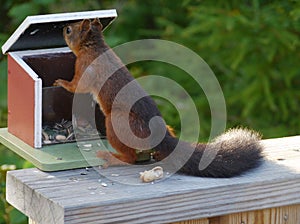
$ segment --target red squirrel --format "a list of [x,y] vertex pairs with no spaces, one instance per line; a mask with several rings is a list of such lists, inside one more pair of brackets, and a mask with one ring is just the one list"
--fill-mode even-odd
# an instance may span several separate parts
[[[99,19],[90,20],[86,19],[69,25],[64,28],[63,33],[65,41],[76,57],[74,78],[70,82],[65,80],[59,79],[55,81],[54,85],[62,87],[71,92],[84,93],[91,93],[96,101],[100,106],[105,116],[106,135],[109,142],[118,153],[112,153],[104,151],[99,151],[98,156],[106,160],[108,165],[134,164],[137,158],[136,149],[121,141],[120,139],[126,138],[126,131],[122,122],[118,123],[113,127],[112,118],[129,120],[130,128],[134,135],[142,139],[148,137],[151,133],[149,125],[151,118],[156,117],[160,118],[157,125],[154,124],[154,130],[164,134],[160,142],[155,145],[154,149],[155,151],[154,156],[155,160],[160,161],[168,157],[174,150],[177,145],[181,150],[181,152],[189,154],[189,158],[181,159],[177,155],[177,159],[174,163],[180,163],[179,172],[189,175],[207,177],[232,177],[259,166],[263,158],[262,147],[259,141],[261,136],[253,131],[240,128],[230,130],[221,135],[210,143],[206,144],[203,143],[193,144],[181,141],[175,136],[171,128],[165,125],[163,118],[153,99],[143,91],[142,87],[136,82],[126,67],[119,58],[105,42],[102,32],[103,27]],[[119,91],[125,86],[132,82],[134,83],[134,92],[143,95],[132,107],[127,103],[131,98],[130,94],[123,96],[124,101],[115,103],[114,101]],[[205,150],[211,150],[216,152],[216,156],[213,158],[211,163],[203,169],[199,169],[199,165]],[[106,55],[104,60],[98,62],[98,70],[94,70],[89,67],[95,59],[103,55]],[[101,73],[108,70],[114,72],[108,78]],[[85,72],[87,78],[80,80]],[[160,129],[165,129],[163,133]],[[116,103],[117,107],[113,107]],[[135,140],[128,139],[134,142]]]

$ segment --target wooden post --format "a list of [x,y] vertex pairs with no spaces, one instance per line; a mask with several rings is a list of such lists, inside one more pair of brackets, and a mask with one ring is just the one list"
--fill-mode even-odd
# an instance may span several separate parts
[[195,220],[185,221],[173,223],[174,224],[296,224],[300,223],[300,205],[293,205],[291,206],[287,206],[260,210],[233,214],[217,217],[206,219]]

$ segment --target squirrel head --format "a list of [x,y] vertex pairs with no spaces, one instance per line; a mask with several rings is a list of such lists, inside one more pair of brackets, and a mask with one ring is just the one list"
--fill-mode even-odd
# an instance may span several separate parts
[[69,47],[74,53],[77,56],[80,49],[86,46],[90,46],[102,40],[102,31],[103,27],[99,19],[97,18],[96,18],[92,21],[88,20],[90,19],[85,19],[82,21],[71,24],[63,28],[63,35],[66,42]]

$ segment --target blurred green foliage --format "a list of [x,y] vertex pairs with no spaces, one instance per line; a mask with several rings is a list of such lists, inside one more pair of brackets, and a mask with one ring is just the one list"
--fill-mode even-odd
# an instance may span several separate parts
[[[112,47],[130,41],[145,38],[156,38],[174,41],[190,48],[202,57],[212,69],[219,81],[224,93],[227,107],[228,127],[240,125],[250,127],[261,132],[265,138],[299,134],[300,121],[299,117],[300,99],[300,71],[297,66],[300,60],[300,0],[244,0],[240,1],[234,0],[223,1],[219,0],[210,1],[206,0],[186,0],[182,1],[162,0],[152,1],[148,0],[140,1],[135,0],[125,1],[91,1],[77,0],[73,1],[51,0],[34,0],[30,1],[18,0],[2,0],[0,14],[0,44],[2,45],[27,15],[75,11],[116,8],[118,12],[118,18],[105,32],[106,40]],[[155,74],[165,76],[173,79],[186,89],[193,98],[198,110],[201,124],[201,139],[205,140],[209,136],[211,116],[210,109],[205,96],[201,89],[187,74],[173,66],[155,62],[130,64],[129,68],[136,77]],[[5,170],[1,170],[0,181],[0,223],[27,223],[26,218],[6,203],[5,198]],[[6,60],[5,56],[0,55],[0,127],[5,127],[7,122],[7,87]],[[167,122],[178,130],[180,129],[179,117],[173,106],[161,99],[156,99]],[[18,169],[31,165],[0,145],[0,164],[15,164]]]
[[[177,42],[192,49],[204,59],[215,73],[222,87],[226,101],[228,118],[227,123],[229,127],[240,125],[247,126],[260,131],[265,138],[299,134],[300,121],[298,118],[300,102],[300,89],[298,88],[300,80],[300,74],[297,64],[300,58],[299,44],[300,26],[300,2],[291,0],[285,1],[260,1],[256,0],[250,1],[193,1],[187,0],[182,2],[176,1],[146,1],[142,3],[137,1],[132,2],[123,9],[121,13],[131,14],[131,19],[121,15],[114,26],[116,37],[125,37],[127,41],[142,38],[161,38]],[[205,139],[210,131],[210,109],[203,94],[191,79],[180,70],[163,69],[164,66],[151,66],[142,69],[141,73],[166,74],[186,88],[198,106],[201,125],[201,137]],[[168,114],[173,114],[173,108],[162,108],[167,121],[175,127],[179,127],[178,121]],[[122,35],[122,29],[126,28],[127,32]]]

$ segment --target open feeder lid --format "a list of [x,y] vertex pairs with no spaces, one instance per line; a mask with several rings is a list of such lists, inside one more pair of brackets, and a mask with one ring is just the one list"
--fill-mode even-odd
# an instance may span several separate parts
[[113,9],[111,10],[105,10],[91,11],[79,12],[65,13],[42,15],[32,16],[28,16],[16,30],[1,48],[4,55],[8,52],[21,50],[40,49],[47,48],[62,47],[67,46],[64,40],[63,35],[63,29],[67,24],[79,21],[85,19],[90,19],[99,18],[104,28],[106,28],[117,16],[117,11]]

